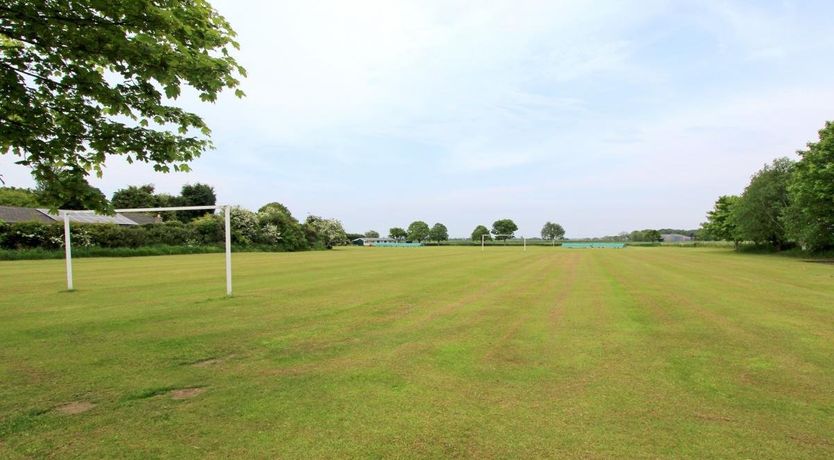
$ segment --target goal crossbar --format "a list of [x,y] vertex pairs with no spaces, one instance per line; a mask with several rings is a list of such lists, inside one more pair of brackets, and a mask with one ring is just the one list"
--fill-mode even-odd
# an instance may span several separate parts
[[[493,237],[514,237],[514,235],[512,234],[497,234],[493,235],[489,234],[482,234],[481,237],[481,244],[482,252],[484,252],[485,248],[485,238],[486,236],[490,236],[491,240]],[[527,252],[526,251],[526,237],[522,236],[519,238],[523,239],[523,251]]]
[[[150,208],[130,208],[114,209],[116,213],[168,212],[175,211],[210,210],[224,209],[225,237],[226,293],[227,297],[232,295],[231,241],[230,222],[230,214],[231,206],[227,205],[204,205],[199,206],[156,207]],[[71,291],[74,289],[73,279],[72,260],[70,225],[70,216],[81,214],[97,214],[97,212],[92,210],[59,210],[59,215],[63,215],[64,225],[64,231],[67,285],[67,289]]]

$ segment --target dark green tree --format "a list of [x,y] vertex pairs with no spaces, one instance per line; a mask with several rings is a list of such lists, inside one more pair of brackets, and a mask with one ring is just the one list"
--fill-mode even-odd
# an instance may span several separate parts
[[787,210],[785,223],[788,237],[800,242],[807,250],[818,251],[834,247],[834,123],[826,122],[825,128],[819,131],[819,142],[809,143],[807,150],[797,152],[802,159],[796,163],[788,188],[791,202]]
[[[203,206],[216,204],[216,196],[213,187],[205,184],[196,183],[192,185],[188,183],[182,187],[180,195],[176,201],[176,206]],[[178,211],[176,214],[178,219],[184,222],[188,222],[203,215],[213,213],[213,211]]]
[[[505,240],[513,237],[514,232],[518,230],[517,225],[510,219],[501,219],[494,222],[492,228],[492,234],[496,235],[495,238],[499,240]],[[499,235],[510,235],[508,236],[498,236]]]
[[735,224],[732,218],[733,212],[733,208],[740,198],[734,195],[725,195],[718,198],[713,209],[707,213],[707,222],[702,224],[703,231],[700,238],[718,241],[733,241],[737,247],[739,239]]
[[429,240],[438,242],[442,241],[446,241],[449,239],[447,227],[440,223],[435,223],[430,230],[428,236]]
[[30,207],[31,208],[39,207],[43,206],[36,191],[28,188],[8,187],[0,187],[0,206]]
[[389,237],[398,240],[403,240],[407,238],[408,234],[405,229],[403,229],[398,227],[394,227],[390,229],[389,230]]
[[794,166],[794,162],[787,158],[780,158],[773,161],[772,165],[766,165],[754,175],[738,201],[733,207],[732,221],[737,230],[739,239],[750,241],[760,244],[766,243],[778,250],[783,248],[788,243],[784,222],[785,213],[790,203],[788,191],[788,186]]
[[493,240],[492,236],[490,233],[489,229],[482,225],[478,225],[473,231],[470,238],[474,241],[479,242],[482,240],[482,235],[484,240]]
[[364,236],[368,238],[379,238],[380,236],[378,232],[374,230],[370,230],[365,232]]
[[299,222],[288,212],[284,212],[287,208],[279,203],[272,203],[262,207],[258,214],[260,243],[275,245],[282,247],[287,250],[292,251],[307,249],[309,244],[303,228]]
[[187,171],[189,162],[211,147],[208,127],[199,116],[172,104],[186,86],[192,88],[202,101],[213,102],[224,89],[232,89],[241,97],[238,78],[246,73],[229,53],[237,46],[231,26],[206,0],[174,1],[139,0],[121,1],[80,0],[63,1],[31,0],[5,0],[0,7],[0,154],[11,153],[21,158],[17,163],[31,167],[34,178],[44,186],[50,207],[64,207],[71,202],[75,207],[102,210],[110,210],[106,197],[87,183],[89,173],[101,176],[107,156],[121,155],[129,162],[150,162],[156,171]]
[[[56,167],[44,167],[36,176],[36,192],[41,202],[51,208],[72,210],[97,209],[96,207],[89,208],[89,203],[107,203],[106,196],[99,189],[88,184],[84,178],[73,174],[64,169]],[[69,187],[74,193],[68,193],[65,187]]]
[[157,207],[157,201],[154,186],[150,184],[139,186],[131,186],[115,191],[111,199],[111,202],[114,208],[140,208]]
[[407,239],[410,241],[415,241],[419,242],[423,241],[427,239],[430,231],[428,224],[422,221],[415,221],[410,224],[407,231]]
[[544,225],[541,231],[541,235],[542,239],[549,240],[555,240],[562,239],[565,234],[565,230],[560,224],[547,221]]

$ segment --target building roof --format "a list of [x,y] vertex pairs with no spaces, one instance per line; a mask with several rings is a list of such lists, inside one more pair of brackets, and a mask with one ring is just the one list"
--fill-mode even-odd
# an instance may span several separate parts
[[28,222],[32,222],[49,223],[54,222],[54,219],[37,209],[22,207],[0,206],[0,220],[7,223]]
[[[52,223],[63,222],[64,211],[60,211],[56,214],[51,213],[48,209],[4,206],[0,206],[0,221],[9,223],[26,222]],[[118,213],[113,216],[83,213],[69,213],[69,219],[71,223],[104,223],[120,225],[141,225],[158,222],[154,215],[145,213],[130,213],[122,214]]]
[[142,225],[158,223],[161,223],[161,219],[158,214],[150,213],[122,213],[120,214],[131,220],[137,224]]

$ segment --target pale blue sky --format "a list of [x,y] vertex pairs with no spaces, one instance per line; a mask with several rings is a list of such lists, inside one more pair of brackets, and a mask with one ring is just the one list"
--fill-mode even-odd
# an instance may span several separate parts
[[[803,147],[834,113],[834,1],[652,1],[342,2],[251,2],[215,0],[214,4],[239,32],[239,58],[250,74],[242,85],[249,97],[239,101],[227,96],[213,106],[185,100],[179,102],[203,115],[210,124],[217,147],[195,162],[193,173],[162,175],[113,161],[97,184],[108,194],[126,184],[154,183],[160,191],[176,193],[184,182],[206,182],[216,187],[220,201],[254,209],[269,201],[284,202],[300,220],[309,213],[342,219],[348,231],[386,230],[418,220],[446,223],[452,236],[467,236],[475,226],[510,217],[520,225],[519,235],[536,236],[545,220],[559,221],[572,237],[595,236],[640,228],[697,227],[717,195],[741,192],[750,175],[764,163]],[[31,179],[6,156],[0,163],[9,185],[30,185]]]

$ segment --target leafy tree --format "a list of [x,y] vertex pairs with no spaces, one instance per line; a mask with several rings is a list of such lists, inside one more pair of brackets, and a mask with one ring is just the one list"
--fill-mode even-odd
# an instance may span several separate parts
[[407,231],[408,232],[407,239],[411,241],[415,241],[420,242],[426,240],[429,235],[430,229],[427,223],[420,221],[415,221],[410,224]]
[[359,238],[363,238],[364,236],[364,234],[354,233],[347,233],[346,236],[348,239],[351,242]]
[[368,238],[379,238],[380,236],[378,232],[374,230],[370,230],[366,232],[365,232],[364,236]]
[[405,229],[403,229],[398,227],[394,227],[389,230],[389,237],[398,240],[403,240],[407,238],[408,234]]
[[700,238],[722,241],[733,241],[737,246],[739,241],[735,223],[732,217],[733,213],[733,208],[740,198],[734,195],[725,195],[718,198],[713,209],[707,215],[707,222],[702,224],[703,233]]
[[43,206],[36,191],[28,188],[6,187],[0,187],[0,206],[30,207],[31,208],[39,207]]
[[662,241],[662,236],[658,230],[650,229],[646,229],[644,230],[638,230],[632,231],[629,235],[628,240],[636,242],[655,242]]
[[478,225],[473,231],[471,235],[471,240],[479,242],[482,240],[482,235],[484,240],[493,240],[492,236],[490,233],[489,229],[482,225]]
[[430,230],[428,235],[428,239],[436,242],[445,241],[449,239],[447,227],[440,223],[436,223]]
[[154,191],[154,185],[148,184],[141,186],[131,186],[115,191],[111,199],[111,202],[114,208],[145,208],[157,206],[157,200]]
[[736,228],[740,239],[760,243],[768,243],[778,250],[785,246],[787,239],[784,222],[784,216],[789,204],[788,184],[794,167],[794,162],[787,158],[780,158],[773,161],[772,165],[767,165],[753,176],[750,183],[746,188],[737,203],[733,206],[732,221]]
[[238,206],[235,206],[230,209],[230,216],[231,238],[234,244],[248,245],[258,241],[259,235],[259,229],[258,214]]
[[287,207],[282,204],[278,202],[270,202],[261,207],[258,211],[259,213],[271,210],[284,213],[291,216],[292,215],[290,211]]
[[308,243],[303,229],[299,222],[290,214],[281,210],[286,208],[276,202],[277,206],[271,206],[269,205],[262,207],[258,214],[258,218],[260,229],[260,242],[267,244],[278,245],[287,250],[293,251],[307,249]]
[[19,163],[30,167],[36,180],[46,185],[48,204],[57,208],[74,201],[78,208],[109,210],[106,197],[88,185],[87,176],[92,172],[101,177],[106,157],[122,154],[128,162],[140,161],[152,164],[156,171],[188,170],[188,163],[210,147],[209,128],[199,116],[170,103],[181,94],[182,86],[193,88],[202,101],[213,102],[224,89],[235,89],[236,96],[242,97],[237,77],[246,73],[229,53],[237,45],[231,25],[204,0],[158,2],[153,0],[110,1],[88,0],[59,1],[4,0],[0,13],[0,154],[11,153],[20,157]]
[[[499,240],[505,240],[513,237],[514,232],[518,230],[517,225],[510,219],[501,219],[494,222],[492,228],[492,234],[496,236],[494,237]],[[497,236],[499,235],[510,235],[508,236]]]
[[[192,185],[188,183],[182,187],[180,195],[176,201],[178,206],[195,206],[216,205],[216,196],[213,187],[205,184],[196,183]],[[212,211],[198,211],[177,211],[177,218],[184,222],[188,222],[207,213],[212,213]]]
[[809,250],[816,251],[834,247],[834,123],[826,122],[825,128],[819,131],[819,142],[809,143],[807,150],[798,152],[801,158],[796,164],[788,187],[791,203],[787,211],[785,224],[788,236],[798,241]]
[[[61,168],[45,166],[39,170],[35,170],[36,180],[36,192],[39,196],[39,200],[51,208],[72,210],[95,209],[99,208],[89,206],[90,203],[107,203],[106,197],[99,189],[88,184],[84,177],[75,175]],[[0,149],[2,149],[2,139],[0,139]],[[72,194],[66,191],[72,189]]]
[[344,245],[349,243],[343,227],[340,221],[336,219],[327,219],[311,215],[305,220],[304,226],[305,230],[315,235],[315,241],[312,243],[320,243],[328,248],[338,245]]
[[553,223],[548,221],[544,225],[541,231],[541,235],[542,239],[549,240],[554,240],[561,239],[565,236],[565,231],[563,227],[557,223]]

